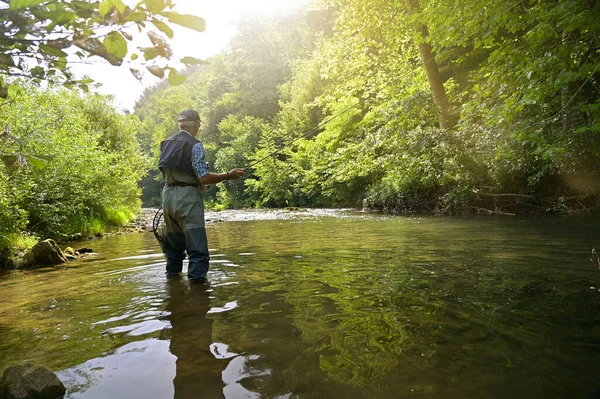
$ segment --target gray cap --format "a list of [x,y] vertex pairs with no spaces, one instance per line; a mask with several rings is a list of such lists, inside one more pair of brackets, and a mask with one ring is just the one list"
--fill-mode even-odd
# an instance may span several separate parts
[[178,122],[187,121],[201,121],[199,115],[195,110],[191,109],[186,109],[179,114],[178,118]]

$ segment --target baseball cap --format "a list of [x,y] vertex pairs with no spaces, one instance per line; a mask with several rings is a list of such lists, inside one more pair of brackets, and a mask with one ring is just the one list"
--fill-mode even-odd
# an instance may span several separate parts
[[201,121],[199,115],[195,110],[191,109],[186,109],[179,114],[178,118],[178,122],[185,121]]

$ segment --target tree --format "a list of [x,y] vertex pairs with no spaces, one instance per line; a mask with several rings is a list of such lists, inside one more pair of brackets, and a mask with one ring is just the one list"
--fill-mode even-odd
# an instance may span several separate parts
[[[142,0],[132,8],[124,4],[122,0],[104,0],[93,2],[89,0],[0,0],[0,97],[7,98],[7,81],[1,76],[29,78],[38,83],[42,81],[63,84],[68,87],[76,84],[85,89],[92,80],[88,78],[76,80],[69,70],[70,60],[68,50],[82,61],[97,56],[116,66],[120,66],[131,49],[127,42],[133,41],[132,28],[137,27],[140,34],[151,25],[171,40],[174,34],[171,25],[175,24],[199,31],[205,30],[205,21],[197,16],[180,14],[172,10],[174,5],[172,0]],[[163,58],[169,61],[173,55],[166,38],[152,30],[146,30],[153,46],[136,48],[130,55],[132,61],[142,56],[147,61]],[[180,84],[186,77],[170,66],[147,65],[147,69],[154,75],[163,78],[167,71],[170,84]],[[180,61],[188,65],[201,63],[196,58],[185,57]],[[132,73],[139,79],[141,75],[140,71],[132,68]]]

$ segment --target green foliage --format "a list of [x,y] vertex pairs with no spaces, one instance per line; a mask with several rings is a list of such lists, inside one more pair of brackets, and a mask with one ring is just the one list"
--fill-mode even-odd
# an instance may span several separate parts
[[[12,93],[17,100],[0,108],[0,116],[3,124],[9,127],[0,143],[0,153],[21,160],[16,163],[0,163],[1,182],[0,187],[0,235],[18,234],[26,229],[42,237],[65,238],[77,233],[94,234],[114,226],[123,225],[134,216],[140,206],[138,182],[144,175],[150,163],[139,150],[136,138],[140,123],[137,117],[119,115],[108,105],[107,98],[95,95],[83,97],[65,90],[54,92],[38,90],[30,86],[23,86]],[[44,162],[42,168],[34,166],[33,159]]]
[[[158,87],[140,102],[136,112],[153,133],[152,147],[155,157],[158,142],[171,132],[176,112],[190,106],[199,110],[206,123],[199,136],[206,146],[210,164],[221,170],[256,163],[245,180],[220,191],[217,198],[225,206],[362,206],[393,211],[461,212],[471,210],[541,210],[568,209],[563,198],[575,198],[574,207],[586,211],[600,194],[600,99],[597,85],[600,79],[599,5],[584,1],[515,3],[458,1],[321,0],[305,13],[279,21],[242,24],[229,52],[214,57],[206,67],[194,70],[180,89]],[[306,132],[353,104],[358,105],[304,138]],[[438,70],[441,81],[435,84],[431,70]],[[498,198],[513,198],[510,204],[499,203]],[[246,117],[258,118],[253,125]]]
[[[92,80],[86,79],[77,80],[73,77],[68,67],[71,60],[67,58],[67,50],[77,48],[75,54],[83,59],[98,56],[117,66],[121,65],[128,53],[134,59],[143,54],[146,61],[158,58],[171,59],[172,52],[166,40],[158,33],[148,29],[150,23],[169,38],[173,38],[173,32],[169,24],[175,24],[202,32],[205,28],[205,23],[202,18],[192,15],[184,15],[171,11],[173,4],[170,0],[150,0],[142,1],[133,6],[125,5],[122,0],[52,2],[33,0],[10,0],[7,7],[0,9],[0,54],[0,75],[26,77],[38,83],[44,80],[54,83],[70,85],[76,84],[85,89]],[[133,40],[132,27],[136,27],[140,33],[147,32],[153,47],[132,48],[127,42]],[[6,82],[0,81],[0,97],[7,98]],[[172,70],[169,79],[175,84],[180,83],[180,76]],[[131,69],[135,76],[139,77],[139,71]]]

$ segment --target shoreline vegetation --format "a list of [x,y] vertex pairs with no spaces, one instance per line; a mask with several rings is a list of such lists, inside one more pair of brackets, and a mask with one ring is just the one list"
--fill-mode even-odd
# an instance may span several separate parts
[[205,197],[208,209],[352,208],[397,214],[457,214],[508,215],[549,213],[582,214],[600,211],[600,43],[600,5],[584,1],[519,3],[509,6],[496,2],[451,1],[417,3],[362,0],[335,0],[316,3],[302,11],[278,17],[239,21],[238,34],[223,53],[187,67],[175,80],[167,78],[144,92],[132,113],[121,113],[112,106],[110,97],[56,87],[45,89],[23,80],[0,81],[4,99],[0,107],[0,268],[6,268],[8,259],[44,237],[62,241],[93,236],[126,226],[142,208],[159,206],[162,183],[156,165],[161,141],[177,132],[176,115],[185,108],[197,109],[204,123],[199,133],[212,171],[249,166],[245,178],[207,189]]

